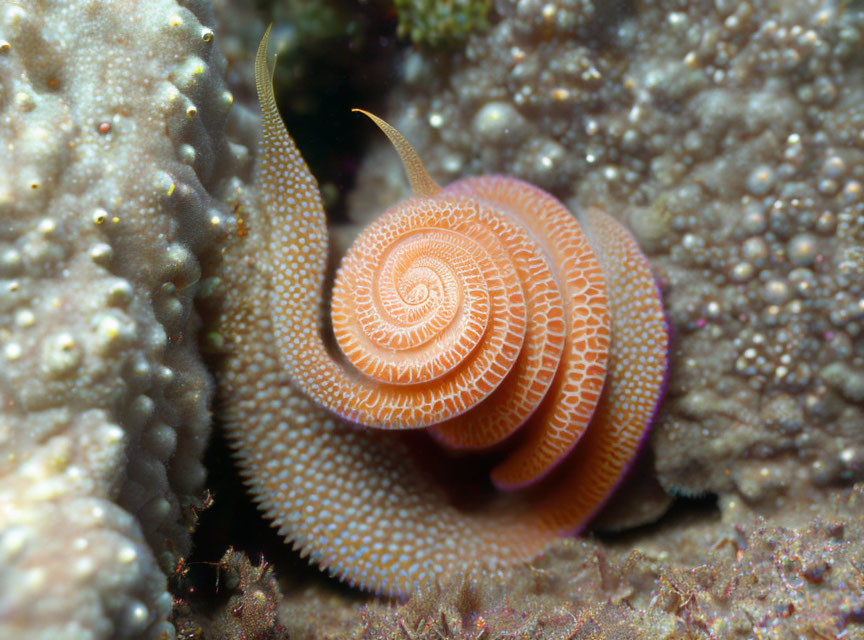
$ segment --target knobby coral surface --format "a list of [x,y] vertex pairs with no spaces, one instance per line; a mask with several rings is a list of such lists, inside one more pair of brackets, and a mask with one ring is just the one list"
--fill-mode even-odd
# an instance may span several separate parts
[[211,386],[197,349],[198,322],[191,305],[200,275],[199,257],[221,234],[223,214],[214,193],[231,187],[231,179],[248,155],[243,147],[228,145],[224,130],[232,99],[222,80],[224,62],[214,43],[213,17],[207,2],[162,0],[103,2],[84,0],[18,0],[0,2],[0,239],[0,609],[0,637],[101,638],[165,637],[174,633],[166,621],[172,602],[165,579],[179,556],[189,551],[193,508],[203,491],[205,472],[200,460],[209,432]]

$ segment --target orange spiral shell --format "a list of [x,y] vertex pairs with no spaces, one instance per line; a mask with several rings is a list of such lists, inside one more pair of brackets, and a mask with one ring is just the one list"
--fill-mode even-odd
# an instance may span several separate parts
[[[256,76],[263,117],[263,144],[257,167],[263,215],[253,216],[243,246],[251,253],[225,262],[228,286],[222,325],[231,353],[219,375],[226,424],[255,498],[286,536],[321,566],[355,585],[404,596],[422,582],[473,566],[496,567],[537,554],[552,538],[581,530],[619,482],[645,436],[663,389],[668,339],[660,298],[644,255],[624,226],[597,208],[588,208],[577,218],[549,193],[509,177],[469,178],[440,190],[400,133],[373,117],[401,153],[415,196],[388,210],[361,235],[340,266],[333,292],[332,323],[340,354],[329,349],[320,321],[327,253],[325,216],[315,182],[280,120],[270,84],[264,35],[256,60]],[[485,449],[497,443],[491,480],[503,493],[481,485],[487,497],[478,504],[461,499],[461,480],[478,480],[474,468],[483,457],[450,455],[451,450]],[[423,428],[445,447],[391,432]]]
[[[492,475],[499,486],[518,486],[537,480],[572,448],[591,418],[603,385],[609,342],[608,308],[602,270],[580,226],[562,204],[549,195],[519,180],[490,177],[461,181],[430,197],[409,199],[391,208],[365,229],[344,258],[333,289],[331,318],[335,337],[347,361],[345,375],[323,381],[310,366],[300,362],[291,371],[305,388],[316,382],[312,395],[345,418],[378,428],[397,429],[431,426],[436,437],[450,447],[472,449],[488,447],[507,438],[536,411],[538,418],[529,423],[525,440]],[[537,408],[549,391],[548,407]]]

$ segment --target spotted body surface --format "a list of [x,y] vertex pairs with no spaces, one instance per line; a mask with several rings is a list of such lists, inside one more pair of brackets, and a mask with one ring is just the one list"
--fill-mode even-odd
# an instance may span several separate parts
[[354,585],[392,595],[406,595],[421,582],[470,566],[492,568],[533,556],[557,536],[580,531],[618,483],[635,456],[660,397],[666,368],[667,332],[659,296],[646,261],[629,232],[600,209],[588,209],[579,222],[556,198],[522,181],[502,176],[468,178],[440,190],[399,132],[373,116],[400,153],[416,195],[385,212],[365,230],[343,260],[334,285],[331,320],[339,351],[333,354],[325,342],[321,319],[327,251],[326,219],[315,181],[282,123],[272,93],[264,35],[255,63],[262,113],[262,149],[257,163],[262,212],[248,221],[248,235],[227,250],[223,278],[229,290],[220,320],[228,354],[219,375],[224,420],[253,496],[283,534],[315,562]]

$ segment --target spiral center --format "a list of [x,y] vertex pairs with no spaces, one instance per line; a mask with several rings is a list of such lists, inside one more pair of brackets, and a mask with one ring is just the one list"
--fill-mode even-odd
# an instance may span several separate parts
[[[385,255],[378,275],[375,280],[373,293],[378,304],[377,312],[387,323],[386,331],[378,322],[379,318],[370,314],[361,319],[368,336],[383,348],[402,350],[409,349],[428,342],[451,324],[458,315],[462,302],[459,272],[470,258],[457,247],[449,247],[448,239],[418,234],[398,243]],[[451,254],[455,249],[457,258],[455,262],[440,255],[449,248]]]
[[484,334],[490,310],[489,296],[478,260],[489,259],[484,248],[465,235],[443,229],[421,228],[407,231],[375,246],[376,251],[366,251],[361,237],[344,259],[334,287],[332,315],[335,335],[342,351],[355,367],[365,374],[380,381],[397,384],[412,384],[436,379],[455,368],[477,346]]
[[430,295],[430,288],[424,283],[416,283],[410,287],[404,297],[405,302],[410,305],[420,305],[428,299]]

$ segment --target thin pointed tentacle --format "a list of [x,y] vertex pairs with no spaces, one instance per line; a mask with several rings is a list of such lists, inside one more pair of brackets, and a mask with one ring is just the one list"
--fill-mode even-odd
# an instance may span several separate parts
[[362,113],[372,120],[388,138],[399,155],[411,185],[413,195],[417,197],[431,197],[440,192],[441,188],[429,175],[417,153],[412,146],[397,129],[379,117],[362,109],[356,108],[351,111]]

